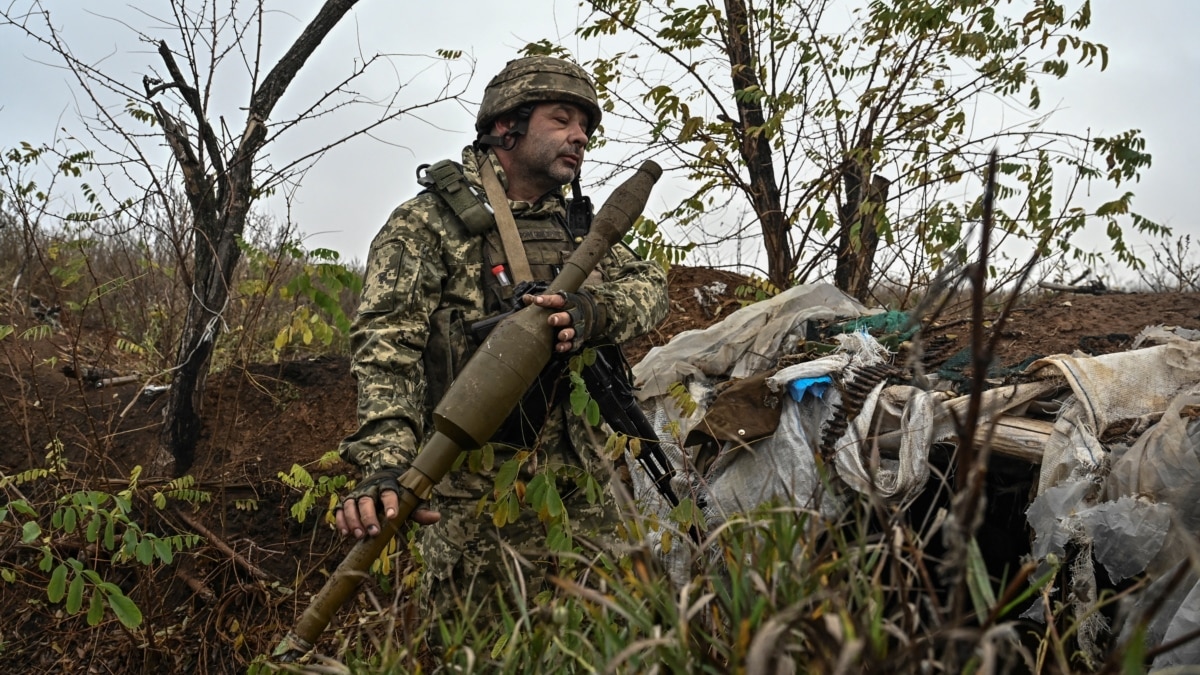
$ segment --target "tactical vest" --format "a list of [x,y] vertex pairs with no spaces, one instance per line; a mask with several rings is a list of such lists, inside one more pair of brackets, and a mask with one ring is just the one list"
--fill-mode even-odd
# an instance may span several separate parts
[[[484,236],[483,285],[485,292],[485,311],[489,314],[505,311],[511,304],[513,286],[501,282],[500,277],[491,271],[498,265],[504,265],[507,274],[511,274],[492,210],[483,194],[479,193],[466,179],[461,166],[450,159],[418,167],[418,182],[429,191],[442,198],[472,235]],[[535,281],[548,282],[554,278],[589,230],[591,218],[591,204],[587,198],[575,199],[569,206],[567,220],[558,217],[532,219],[514,218]]]
[[[514,285],[511,280],[511,272],[493,213],[484,195],[476,191],[466,179],[461,165],[448,159],[432,165],[422,165],[418,170],[418,182],[429,191],[439,196],[452,210],[470,234],[483,237],[483,259],[481,284],[484,291],[484,311],[489,317],[512,309]],[[585,198],[572,202],[568,217],[536,218],[514,217],[534,281],[549,282],[561,271],[563,265],[586,235],[591,219],[590,201]],[[557,371],[539,379],[497,435],[497,440],[521,447],[531,445],[545,418],[546,410],[563,396]],[[430,344],[426,355],[429,403],[436,404],[466,361],[446,367],[430,365],[430,356],[443,346]],[[492,270],[503,264],[507,277],[504,281]],[[470,353],[480,346],[471,337]]]

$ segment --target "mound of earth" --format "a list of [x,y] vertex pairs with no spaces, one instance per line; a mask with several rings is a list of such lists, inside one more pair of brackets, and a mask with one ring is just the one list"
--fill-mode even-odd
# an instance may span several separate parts
[[[0,632],[0,670],[7,672],[173,672],[181,668],[202,672],[241,672],[251,656],[269,652],[307,604],[307,597],[347,550],[314,510],[301,524],[289,511],[302,492],[283,483],[278,476],[301,464],[318,477],[350,473],[346,464],[317,465],[355,427],[355,388],[346,356],[233,368],[211,374],[205,398],[205,426],[192,475],[211,501],[156,509],[146,495],[166,485],[166,478],[143,477],[138,486],[145,528],[161,532],[198,532],[206,542],[176,558],[175,564],[133,574],[118,582],[143,611],[147,632],[135,638],[108,615],[99,632],[87,628],[83,615],[69,616],[46,600],[46,579],[0,584],[0,612],[6,617]],[[110,336],[72,327],[67,316],[64,330],[36,340],[17,339],[32,321],[20,311],[0,316],[0,324],[16,324],[17,332],[0,341],[0,471],[6,476],[44,465],[48,451],[57,447],[68,460],[66,474],[80,488],[125,489],[133,466],[153,464],[163,401],[147,396],[136,380],[95,389],[86,368],[103,368],[115,375],[124,375]],[[1144,327],[1161,324],[1200,330],[1200,293],[1047,295],[1022,305],[1001,328],[995,351],[997,364],[1017,364],[1032,356],[1080,351],[1095,354],[1124,350]],[[632,363],[682,331],[707,327],[740,308],[739,288],[750,286],[746,278],[728,271],[678,266],[670,271],[670,315],[654,332],[625,346]],[[925,336],[940,354],[950,355],[970,345],[970,325],[962,308],[937,318]],[[5,542],[0,567],[36,569],[42,543]],[[104,554],[79,539],[48,542],[60,556],[74,555],[103,567]],[[7,488],[0,500],[37,499],[37,481]],[[985,324],[994,331],[996,314]],[[63,364],[78,364],[64,375]]]

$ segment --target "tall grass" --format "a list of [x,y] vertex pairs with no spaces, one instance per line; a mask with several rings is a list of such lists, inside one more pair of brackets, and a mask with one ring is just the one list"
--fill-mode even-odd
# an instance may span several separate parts
[[[412,611],[405,641],[380,632],[356,642],[382,646],[373,654],[343,652],[344,662],[326,661],[318,672],[390,673],[436,670],[471,673],[936,673],[1036,671],[1049,654],[1071,655],[1070,621],[1051,589],[1053,575],[1031,580],[1027,570],[1006,584],[989,576],[981,558],[973,558],[966,570],[979,592],[972,610],[956,614],[945,600],[951,589],[944,561],[925,550],[940,535],[940,523],[914,522],[914,514],[902,509],[881,509],[864,500],[852,504],[834,521],[788,505],[766,505],[729,519],[697,545],[681,532],[676,545],[690,546],[692,570],[686,583],[677,588],[658,567],[652,553],[641,549],[617,559],[605,556],[585,561],[580,553],[564,553],[587,567],[587,583],[558,579],[553,592],[524,598],[518,570],[509,586],[496,591],[506,602],[498,620],[475,621],[470,607],[459,617],[438,617]],[[1051,628],[1018,618],[1020,611],[1048,602]],[[1075,667],[1066,656],[1043,671],[1070,671]],[[434,658],[420,644],[424,633],[440,648]]]

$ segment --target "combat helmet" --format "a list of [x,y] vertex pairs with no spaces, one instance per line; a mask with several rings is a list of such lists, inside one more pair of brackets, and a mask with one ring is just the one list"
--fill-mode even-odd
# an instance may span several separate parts
[[[505,114],[539,102],[562,101],[580,106],[589,116],[587,132],[590,137],[601,122],[601,112],[595,88],[588,74],[579,65],[563,59],[546,56],[531,56],[510,61],[489,83],[485,89],[475,125],[481,141],[496,143],[501,140],[487,136],[495,120]],[[522,133],[524,128],[519,128],[517,133]]]

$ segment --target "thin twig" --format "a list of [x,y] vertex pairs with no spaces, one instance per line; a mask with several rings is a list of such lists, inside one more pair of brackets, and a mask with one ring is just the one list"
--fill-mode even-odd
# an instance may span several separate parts
[[184,582],[195,594],[199,596],[207,603],[213,603],[216,599],[216,595],[213,590],[206,585],[206,584],[185,571],[181,569],[175,569],[175,576]]
[[225,553],[237,564],[245,569],[254,577],[261,580],[270,580],[270,575],[249,561],[237,552],[214,533],[197,521],[178,509],[173,509],[174,513],[191,528],[206,539],[209,543],[219,550]]

